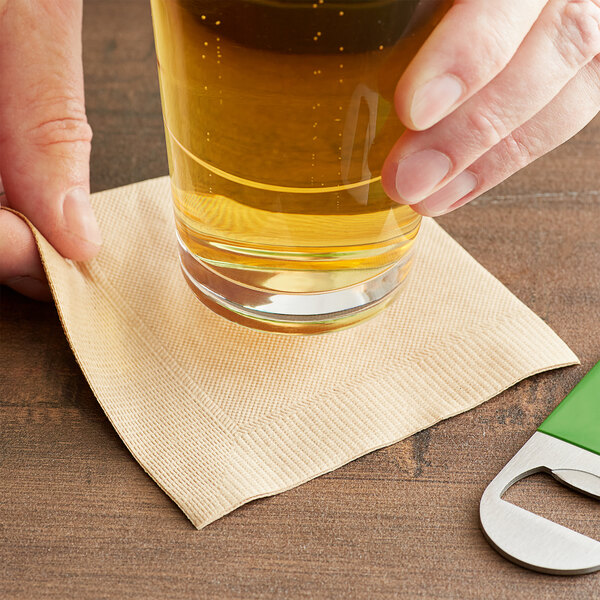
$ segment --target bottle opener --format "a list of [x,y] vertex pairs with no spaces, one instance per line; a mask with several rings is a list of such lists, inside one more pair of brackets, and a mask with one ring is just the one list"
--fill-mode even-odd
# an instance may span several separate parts
[[514,483],[537,472],[547,472],[561,483],[600,500],[600,361],[577,385],[541,425],[533,435],[487,487],[480,501],[480,520],[482,529],[490,544],[501,554],[513,562],[530,569],[547,573],[567,575],[589,573],[600,569],[600,542],[503,500],[502,496]]

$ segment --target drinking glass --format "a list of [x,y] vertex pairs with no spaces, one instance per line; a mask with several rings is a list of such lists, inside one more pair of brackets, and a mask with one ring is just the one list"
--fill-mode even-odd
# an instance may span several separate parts
[[394,112],[394,89],[402,72],[453,1],[449,0],[151,0],[163,111],[181,267],[193,291],[209,308],[233,321],[259,329],[289,333],[319,333],[353,325],[377,313],[392,301],[410,269],[412,249],[421,218],[409,207],[392,202],[383,191],[379,175],[385,157],[404,129]]

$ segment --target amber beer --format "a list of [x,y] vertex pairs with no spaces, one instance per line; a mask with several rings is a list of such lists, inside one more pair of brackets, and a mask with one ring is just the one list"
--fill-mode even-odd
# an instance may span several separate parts
[[421,218],[409,208],[388,200],[380,184],[380,170],[387,153],[404,130],[393,109],[393,92],[401,73],[452,2],[442,0],[151,0],[175,215],[183,271],[193,290],[207,306],[237,322],[272,331],[307,333],[337,329],[360,321],[387,305],[409,270],[411,250]]

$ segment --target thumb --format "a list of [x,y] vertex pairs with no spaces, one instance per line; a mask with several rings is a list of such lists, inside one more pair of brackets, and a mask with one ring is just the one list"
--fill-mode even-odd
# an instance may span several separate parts
[[85,116],[81,46],[82,0],[11,0],[3,6],[0,0],[0,79],[2,86],[0,97],[0,172],[4,186],[7,204],[26,215],[63,256],[76,260],[85,260],[97,254],[101,241],[100,233],[89,202],[89,163],[91,131]]

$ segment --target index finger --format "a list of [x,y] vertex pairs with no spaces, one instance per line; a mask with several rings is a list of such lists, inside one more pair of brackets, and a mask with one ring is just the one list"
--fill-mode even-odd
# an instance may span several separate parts
[[548,0],[457,0],[416,55],[400,79],[395,92],[395,106],[400,119],[409,129],[420,130],[429,128],[455,109],[487,84],[506,66],[537,19]]

